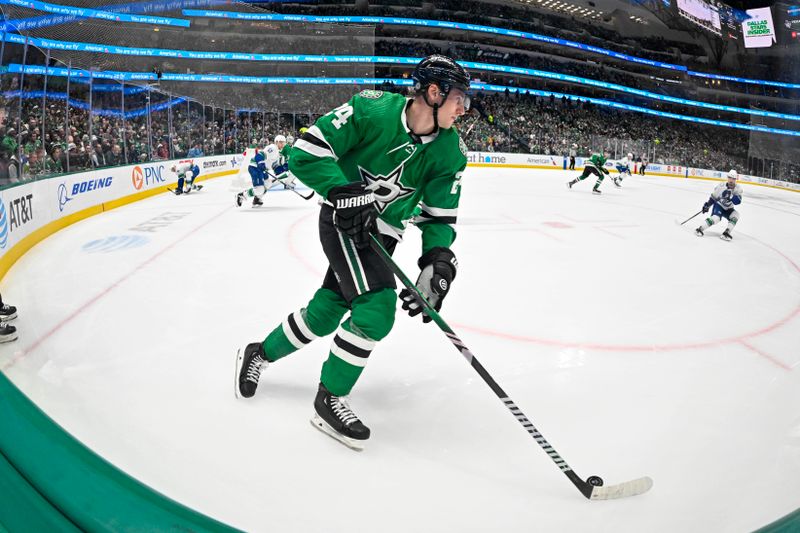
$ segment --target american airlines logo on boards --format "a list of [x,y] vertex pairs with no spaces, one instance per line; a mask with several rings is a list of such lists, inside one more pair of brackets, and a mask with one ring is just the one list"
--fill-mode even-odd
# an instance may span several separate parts
[[370,204],[375,202],[375,197],[373,193],[369,193],[362,196],[338,199],[336,207],[338,209],[342,209],[346,208],[357,207]]
[[135,166],[132,172],[132,184],[137,191],[154,185],[166,183],[166,179],[163,175],[165,166],[163,165],[149,166]]
[[8,243],[8,239],[11,233],[33,220],[32,199],[34,194],[30,193],[13,199],[8,202],[8,207],[6,208],[4,199],[0,198],[0,248],[5,248]]
[[548,156],[528,156],[526,160],[527,163],[531,164],[549,166],[559,166],[556,162],[552,157]]
[[113,176],[103,178],[86,180],[78,182],[72,185],[71,194],[67,187],[64,183],[60,184],[57,193],[58,199],[59,211],[63,212],[67,202],[71,201],[77,195],[105,188],[110,187],[113,181]]

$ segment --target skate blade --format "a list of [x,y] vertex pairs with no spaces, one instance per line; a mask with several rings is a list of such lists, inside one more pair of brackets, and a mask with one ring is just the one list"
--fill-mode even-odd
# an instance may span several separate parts
[[239,388],[239,377],[244,359],[243,349],[237,349],[237,354],[235,367],[234,384],[234,388],[235,396],[238,400],[242,398]]
[[347,437],[339,433],[329,426],[319,415],[315,414],[313,418],[310,421],[314,427],[353,450],[358,451],[363,451],[364,447],[364,442]]

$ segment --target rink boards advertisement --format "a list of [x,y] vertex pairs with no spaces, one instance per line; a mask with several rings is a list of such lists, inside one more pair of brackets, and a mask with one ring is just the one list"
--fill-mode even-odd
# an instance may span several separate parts
[[[563,156],[492,152],[468,152],[468,166],[475,167],[494,167],[568,170],[569,158]],[[648,175],[655,175],[669,177],[714,180],[725,180],[727,175],[727,170],[723,171],[703,169],[678,165],[655,163],[648,163],[644,172]],[[739,181],[742,182],[796,191],[800,191],[800,184],[791,183],[743,174],[739,174]],[[581,171],[589,158],[576,157],[575,170]],[[616,172],[616,160],[608,160],[604,166],[611,171]],[[630,167],[632,173],[638,173],[641,163],[635,163]]]
[[[26,183],[0,191],[0,278],[19,257],[40,240],[60,229],[89,216],[164,192],[176,184],[177,176],[170,169],[176,161],[160,161],[71,174]],[[568,169],[568,157],[550,155],[489,152],[468,152],[468,165],[476,167],[495,167],[564,170]],[[241,154],[193,158],[200,169],[200,180],[238,173],[244,159]],[[646,174],[674,177],[715,180],[724,180],[727,172],[662,164],[648,164]],[[800,191],[800,185],[754,176],[739,174],[741,182],[796,191]],[[575,169],[582,169],[587,159],[578,156]],[[615,172],[615,160],[605,163],[608,169]]]
[[[14,261],[32,246],[50,234],[79,220],[128,203],[161,193],[175,186],[178,177],[170,169],[177,161],[169,160],[75,173],[26,183],[0,190],[0,277],[5,273]],[[239,171],[242,155],[220,155],[192,159],[200,169],[199,181]]]

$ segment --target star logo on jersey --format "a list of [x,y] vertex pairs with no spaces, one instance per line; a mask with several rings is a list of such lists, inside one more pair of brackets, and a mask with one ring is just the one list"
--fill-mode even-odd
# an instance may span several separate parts
[[376,200],[376,205],[379,212],[383,212],[390,203],[414,194],[415,189],[406,187],[400,183],[403,171],[403,165],[400,165],[386,176],[382,175],[374,175],[365,169],[359,166],[359,170],[362,179],[367,185],[367,189],[372,190]]

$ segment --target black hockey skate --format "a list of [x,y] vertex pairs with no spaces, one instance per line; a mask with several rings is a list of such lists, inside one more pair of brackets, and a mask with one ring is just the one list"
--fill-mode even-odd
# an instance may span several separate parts
[[725,241],[730,241],[732,240],[732,236],[727,228],[720,236],[721,239]]
[[239,193],[236,195],[235,202],[237,207],[241,207],[244,201],[244,195],[243,193]]
[[592,191],[592,193],[597,195],[601,195],[602,193],[599,189],[595,188],[593,188]]
[[699,227],[695,229],[695,233],[698,237],[702,237],[704,236],[704,232],[702,227]]
[[263,201],[257,196],[254,196],[252,202],[252,206],[254,207],[263,205]]
[[0,303],[0,320],[5,321],[9,321],[17,318],[17,308],[13,306],[5,304]]
[[9,342],[18,339],[18,333],[15,327],[4,322],[0,322],[0,343]]
[[269,363],[265,356],[262,343],[258,342],[249,344],[243,349],[237,351],[235,378],[235,394],[237,398],[250,398],[255,394],[261,372],[268,367]]
[[569,189],[570,189],[574,186],[573,185],[577,183],[577,180],[572,180],[567,183]]
[[314,403],[316,414],[310,421],[316,428],[353,449],[359,451],[363,450],[363,442],[369,438],[370,431],[353,412],[347,403],[346,398],[333,395],[321,382]]
[[618,178],[612,178],[612,180],[614,184],[617,188],[621,188],[621,180]]

